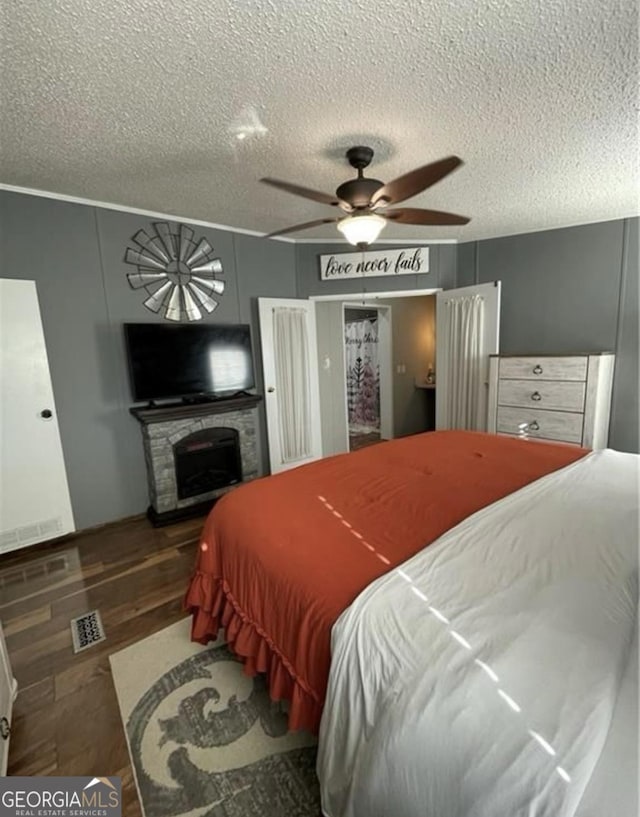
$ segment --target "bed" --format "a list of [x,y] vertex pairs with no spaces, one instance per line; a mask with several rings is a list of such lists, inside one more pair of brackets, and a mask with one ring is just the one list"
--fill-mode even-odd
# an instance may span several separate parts
[[289,727],[318,731],[324,705],[331,661],[331,630],[338,618],[375,580],[413,557],[464,519],[521,488],[586,456],[584,449],[471,432],[432,432],[383,443],[349,454],[336,456],[247,484],[220,499],[208,518],[201,539],[196,568],[186,594],[186,606],[192,615],[192,639],[203,644],[216,637],[223,626],[229,645],[244,660],[246,673],[266,672],[272,699],[289,701]]
[[637,768],[638,681],[637,652],[638,567],[638,455],[596,451],[476,512],[401,565],[372,582],[343,613],[333,629],[331,674],[320,734],[318,768],[325,817],[499,817],[635,817],[638,813]]

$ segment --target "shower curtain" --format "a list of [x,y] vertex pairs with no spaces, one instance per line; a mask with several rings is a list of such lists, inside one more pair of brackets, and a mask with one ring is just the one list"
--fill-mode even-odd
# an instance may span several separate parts
[[380,394],[378,344],[378,321],[364,318],[346,322],[345,327],[346,361],[349,430],[353,432],[368,433],[380,430]]

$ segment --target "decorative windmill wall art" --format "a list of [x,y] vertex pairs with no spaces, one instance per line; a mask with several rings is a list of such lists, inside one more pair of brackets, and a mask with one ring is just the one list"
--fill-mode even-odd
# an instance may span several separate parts
[[214,256],[214,249],[204,237],[194,240],[194,230],[184,224],[172,225],[167,222],[154,222],[154,235],[150,235],[142,228],[131,239],[137,246],[127,248],[124,261],[137,267],[137,272],[126,273],[131,289],[146,291],[147,297],[142,304],[152,312],[172,321],[200,321],[206,313],[211,313],[219,305],[216,296],[223,295],[225,283],[218,278],[223,272],[221,260]]

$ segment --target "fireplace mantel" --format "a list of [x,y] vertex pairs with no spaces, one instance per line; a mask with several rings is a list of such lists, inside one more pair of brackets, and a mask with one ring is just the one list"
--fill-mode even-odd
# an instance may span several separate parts
[[234,397],[191,403],[175,403],[153,406],[134,406],[129,409],[130,413],[143,425],[154,423],[229,412],[255,408],[262,400],[262,395],[244,395]]

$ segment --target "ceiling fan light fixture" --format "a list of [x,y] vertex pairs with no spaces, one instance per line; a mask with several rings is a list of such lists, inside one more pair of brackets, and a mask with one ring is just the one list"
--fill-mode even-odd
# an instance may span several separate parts
[[388,220],[381,216],[371,213],[363,213],[349,216],[339,221],[336,228],[342,233],[348,242],[355,246],[369,245],[377,239]]

